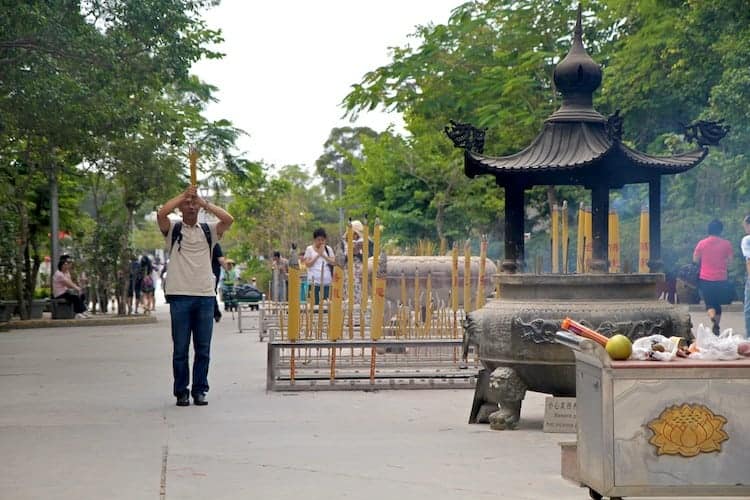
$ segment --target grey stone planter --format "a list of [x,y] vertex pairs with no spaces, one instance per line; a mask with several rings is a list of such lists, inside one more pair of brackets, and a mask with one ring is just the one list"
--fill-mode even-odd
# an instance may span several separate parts
[[30,312],[30,319],[42,319],[44,310],[47,306],[48,300],[46,299],[37,299],[32,301]]
[[0,322],[8,322],[10,319],[15,309],[16,305],[16,301],[0,300]]

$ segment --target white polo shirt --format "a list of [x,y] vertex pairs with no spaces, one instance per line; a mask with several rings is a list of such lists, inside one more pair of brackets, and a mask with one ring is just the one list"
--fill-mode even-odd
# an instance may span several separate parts
[[750,260],[750,234],[744,236],[741,241],[741,249],[743,256],[746,260]]
[[[313,284],[327,286],[331,284],[332,278],[330,268],[324,259],[322,259],[315,249],[313,245],[309,245],[306,249],[304,256],[304,259],[308,260],[314,258],[316,259],[311,265],[307,267],[307,275],[308,283]],[[332,248],[326,244],[325,249],[326,255],[332,257],[335,255]]]
[[[181,230],[182,237],[180,242],[176,241],[170,251],[172,236],[176,221],[172,220],[165,239],[165,251],[170,252],[165,285],[165,295],[215,296],[214,286],[215,280],[211,265],[211,252],[203,230],[200,224],[188,225],[183,222]],[[217,243],[216,223],[208,223],[213,244]]]

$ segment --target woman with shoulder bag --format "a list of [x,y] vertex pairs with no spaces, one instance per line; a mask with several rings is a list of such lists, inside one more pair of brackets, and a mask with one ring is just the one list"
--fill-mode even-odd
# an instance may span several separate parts
[[708,236],[700,241],[695,248],[693,256],[693,262],[700,263],[699,280],[699,288],[704,301],[708,316],[712,323],[712,330],[717,336],[720,332],[720,321],[722,312],[721,303],[727,303],[727,299],[731,300],[729,295],[730,285],[728,281],[728,265],[733,257],[733,251],[731,243],[727,240],[719,237],[723,229],[721,221],[714,219],[708,224]]
[[309,284],[313,286],[314,294],[314,304],[318,305],[321,300],[329,299],[331,280],[332,282],[332,269],[335,262],[335,256],[331,247],[326,244],[327,238],[326,231],[322,228],[317,228],[313,233],[313,244],[308,246],[305,251],[303,258],[303,262],[307,270],[307,279]]

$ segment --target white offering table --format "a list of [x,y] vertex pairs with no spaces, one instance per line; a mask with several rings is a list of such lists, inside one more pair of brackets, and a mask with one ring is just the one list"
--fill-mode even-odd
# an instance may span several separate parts
[[577,440],[578,475],[581,485],[588,487],[592,498],[634,496],[710,497],[750,495],[750,359],[731,361],[706,361],[678,358],[670,362],[648,361],[612,361],[604,349],[594,342],[560,332],[556,340],[573,348],[576,358]]

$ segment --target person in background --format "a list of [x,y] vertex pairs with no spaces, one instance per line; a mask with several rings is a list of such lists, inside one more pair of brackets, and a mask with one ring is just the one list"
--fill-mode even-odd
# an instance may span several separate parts
[[142,297],[142,286],[143,274],[140,260],[137,256],[133,255],[129,267],[129,277],[127,297],[127,311],[128,315],[133,314],[138,314],[138,310]]
[[159,285],[160,273],[160,269],[155,264],[152,268],[151,279],[154,287],[154,291],[152,293],[151,311],[155,311],[155,299],[156,289]]
[[304,256],[306,252],[302,251],[297,253],[297,264],[299,269],[300,289],[299,291],[300,295],[300,300],[305,303],[309,294],[309,284],[307,280],[307,269],[304,263]]
[[[165,239],[165,245],[170,246],[169,272],[165,291],[169,301],[173,347],[172,363],[174,380],[173,391],[177,406],[189,406],[191,393],[195,405],[202,406],[207,405],[206,394],[209,390],[208,377],[215,297],[215,279],[211,266],[212,242],[218,242],[234,221],[233,217],[223,209],[201,198],[195,186],[189,186],[184,192],[167,201],[157,212],[157,223]],[[172,243],[172,235],[177,222],[167,217],[176,207],[182,212],[181,231],[176,241]],[[198,215],[201,208],[218,218],[218,223],[207,223],[208,236],[198,221]],[[189,353],[191,336],[193,337],[194,357],[192,376],[192,388],[188,388],[190,384]]]
[[307,268],[304,263],[304,258],[305,252],[299,252],[298,255],[298,264],[300,271],[301,278],[305,280],[308,278],[306,276]]
[[154,303],[155,281],[153,276],[154,272],[154,267],[150,259],[147,255],[143,255],[140,260],[142,281],[141,289],[143,312],[147,314],[154,310]]
[[745,263],[746,273],[746,278],[744,290],[744,317],[746,332],[746,337],[750,339],[750,215],[746,215],[743,220],[743,228],[746,234],[741,241],[741,249]]
[[163,293],[166,289],[166,278],[168,270],[168,263],[164,262],[159,273],[160,280]]
[[91,310],[90,300],[93,294],[91,293],[89,280],[87,274],[85,270],[81,270],[77,275],[78,284],[81,289],[80,295],[82,303],[87,315],[90,308]]
[[314,295],[314,304],[319,305],[322,290],[322,300],[328,299],[330,292],[330,286],[332,279],[332,274],[331,269],[335,261],[335,256],[331,247],[326,244],[327,234],[323,228],[318,228],[313,233],[313,244],[307,247],[304,254],[303,261],[307,269],[307,276],[308,284],[313,285]]
[[721,221],[714,219],[708,224],[708,236],[700,241],[695,248],[692,261],[700,264],[699,276],[699,289],[703,297],[708,316],[713,325],[712,330],[716,336],[720,333],[720,323],[722,311],[721,305],[726,295],[728,272],[728,265],[733,256],[732,246],[729,241],[720,237],[723,227]]
[[288,300],[288,260],[281,257],[280,251],[274,251],[271,265],[273,274],[275,279],[271,280],[274,286],[272,297],[272,301],[282,302]]
[[239,273],[235,267],[235,261],[231,259],[225,258],[222,263],[220,285],[221,294],[224,305],[224,311],[237,311],[239,306],[238,303],[236,291],[236,286],[238,282]]
[[[211,264],[213,274],[215,279],[214,290],[217,294],[219,284],[221,279],[221,273],[225,260],[222,248],[220,244],[216,243],[213,248]],[[214,316],[214,321],[218,323],[221,320],[222,316],[218,303],[218,297],[215,295],[213,318]]]
[[232,259],[225,259],[223,265],[222,278],[224,285],[229,286],[233,286],[237,284],[238,274],[237,270],[235,266],[235,261]]
[[73,263],[72,259],[69,255],[65,254],[60,256],[56,271],[53,277],[52,287],[53,297],[57,299],[63,299],[72,304],[75,314],[75,319],[80,319],[89,318],[81,293],[83,289],[72,280],[70,273]]
[[[364,228],[362,222],[358,220],[353,220],[351,224],[353,236],[353,285],[354,283],[353,296],[354,304],[359,305],[362,301],[362,285],[363,253],[364,238],[363,240]],[[343,239],[344,243],[343,254],[348,256],[348,250],[346,247],[346,238],[345,235]],[[371,245],[367,246],[372,256],[372,250]],[[347,288],[347,294],[350,292]]]

